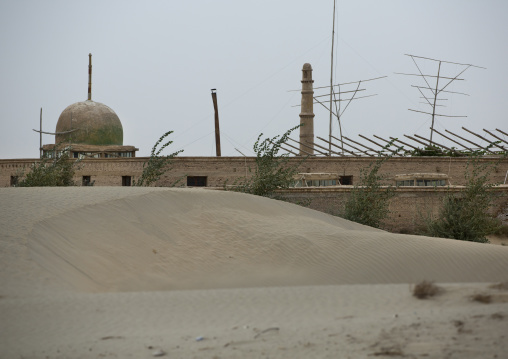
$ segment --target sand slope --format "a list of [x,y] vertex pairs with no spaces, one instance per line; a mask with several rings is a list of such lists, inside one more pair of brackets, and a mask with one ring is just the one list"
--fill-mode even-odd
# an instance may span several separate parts
[[[17,234],[25,238],[30,258],[53,275],[81,291],[126,291],[295,285],[401,283],[412,283],[425,279],[441,282],[490,282],[506,280],[508,265],[508,248],[443,239],[391,234],[291,204],[243,194],[195,189],[53,188],[36,191],[29,189],[8,189],[2,190],[18,209],[34,213],[38,216],[22,216],[25,232]],[[9,228],[20,224],[15,218],[3,224]]]
[[[508,290],[491,288],[489,283],[508,280],[508,248],[450,240],[390,234],[290,204],[241,194],[207,190],[143,188],[0,188],[0,358],[151,358],[160,349],[172,358],[362,358],[394,356],[412,358],[503,358],[508,351]],[[411,296],[411,285],[394,283],[414,283],[422,279],[462,283],[442,284],[443,292],[431,300],[418,300]],[[489,304],[472,301],[471,297],[479,293],[490,298]]]

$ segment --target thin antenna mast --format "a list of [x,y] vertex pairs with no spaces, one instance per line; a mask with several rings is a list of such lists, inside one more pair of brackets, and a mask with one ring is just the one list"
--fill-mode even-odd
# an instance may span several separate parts
[[[334,41],[334,36],[335,20],[335,16],[336,0],[334,0],[333,16],[332,37],[331,59],[331,66],[330,87],[330,109],[329,130],[329,140],[331,143],[332,139],[332,123],[333,113],[332,108],[333,82],[333,69]],[[329,154],[331,157],[331,144],[329,144]]]
[[88,92],[88,100],[91,101],[91,95],[92,77],[92,55],[93,54],[89,53],[89,69],[88,74],[89,72]]
[[432,119],[431,129],[430,138],[430,144],[432,147],[433,142],[432,142],[434,127],[435,112],[436,108],[436,104],[438,92],[439,82],[439,78],[441,66],[441,61],[439,61],[438,71],[437,76],[436,83],[436,87],[434,93],[434,100],[432,108],[433,108]]
[[[453,62],[406,54],[406,56],[409,56],[418,70],[418,74],[397,73],[395,74],[410,76],[417,76],[423,78],[427,87],[421,86],[411,86],[417,88],[420,93],[425,100],[424,104],[430,105],[432,108],[432,113],[410,109],[408,110],[415,112],[419,112],[431,115],[431,122],[429,142],[429,146],[433,146],[433,133],[435,132],[434,125],[436,116],[447,117],[468,117],[466,116],[453,116],[438,114],[436,112],[436,107],[444,107],[444,105],[438,105],[436,101],[445,100],[437,98],[441,92],[452,93],[469,96],[468,94],[444,90],[453,82],[457,80],[465,80],[458,77],[468,69],[471,67],[486,69],[483,67],[467,64]],[[431,75],[423,74],[416,60],[416,59],[420,59],[428,61],[433,61],[438,62],[437,76]],[[453,77],[446,77],[441,75],[442,64],[452,64],[466,67]],[[436,78],[436,83],[435,88],[431,87],[427,79],[427,78]],[[439,87],[440,79],[450,80],[443,86]],[[425,94],[422,90],[431,91],[433,98]]]
[[43,155],[42,142],[42,108],[41,106],[40,115],[40,146],[40,157],[42,160]]

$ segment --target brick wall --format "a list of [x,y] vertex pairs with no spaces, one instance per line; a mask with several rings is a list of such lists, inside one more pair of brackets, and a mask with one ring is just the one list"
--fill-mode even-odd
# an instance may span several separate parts
[[[426,218],[433,218],[437,216],[445,196],[451,191],[454,195],[459,196],[464,186],[435,188],[423,187],[400,187],[395,190],[394,196],[390,201],[389,209],[390,213],[382,228],[391,232],[410,233],[416,233],[422,226]],[[328,214],[339,215],[344,208],[345,203],[349,197],[352,186],[345,186],[338,188],[298,188],[281,191],[278,193],[289,202],[305,206]],[[508,199],[508,186],[500,186],[493,189],[495,198],[489,211],[494,216],[501,215],[503,220],[507,221]]]
[[[207,176],[207,187],[221,187],[225,184],[232,184],[245,175],[250,175],[249,168],[254,168],[254,157],[178,157],[173,160],[172,167],[160,180],[156,185],[169,186],[178,181],[178,186],[186,184],[186,176]],[[436,215],[448,188],[424,188],[398,188],[390,205],[391,215],[384,225],[385,229],[392,231],[414,233],[426,215]],[[396,174],[420,172],[436,172],[448,174],[452,185],[463,185],[467,159],[463,158],[412,157],[414,158],[392,158],[384,163],[379,173],[385,176],[385,184],[393,184],[392,177]],[[81,186],[83,176],[89,176],[95,186],[122,186],[122,176],[130,176],[134,182],[141,175],[144,163],[148,158],[132,158],[83,160],[77,166],[75,181]],[[351,185],[332,188],[301,188],[293,189],[283,192],[289,201],[307,206],[326,213],[337,214],[343,207],[351,189]],[[361,169],[365,168],[376,159],[370,158],[333,158],[310,158],[300,166],[300,172],[327,172],[353,176],[353,183],[357,183]],[[0,160],[0,187],[10,187],[11,176],[15,176],[25,168],[26,172],[35,159],[16,159],[14,160]],[[497,190],[504,195],[498,198],[491,209],[492,214],[506,212],[508,207],[508,185]],[[508,167],[508,159],[503,159],[498,162],[497,170],[492,172],[490,180],[494,183],[503,183]],[[298,163],[302,161],[292,157],[291,163]],[[493,162],[488,158],[482,158],[481,162]],[[452,188],[453,191],[460,191],[460,188]]]
[[[220,187],[227,183],[231,184],[246,174],[250,175],[249,168],[254,169],[254,157],[178,157],[173,160],[172,169],[165,174],[156,185],[163,186],[168,186],[179,180],[185,184],[185,176],[207,176],[207,187]],[[418,172],[435,172],[448,174],[452,185],[464,185],[464,175],[467,164],[467,158],[412,157],[401,157],[388,159],[382,166],[379,173],[386,177],[385,184],[393,184],[393,175]],[[75,181],[80,184],[82,176],[90,176],[97,186],[121,186],[122,176],[131,176],[134,180],[142,174],[143,163],[149,159],[143,156],[134,158],[102,159],[81,160],[76,173]],[[330,172],[353,177],[353,184],[357,182],[360,175],[360,170],[369,166],[376,158],[360,158],[321,157],[308,159],[300,165],[300,172]],[[10,177],[15,176],[18,171],[24,167],[28,168],[36,159],[17,159],[13,160],[0,160],[0,187],[10,186]],[[494,183],[502,183],[508,170],[508,159],[503,159],[498,162],[497,170],[492,173],[490,180]],[[291,158],[289,163],[298,164],[302,161],[297,158]],[[481,162],[492,162],[494,159],[482,158]]]

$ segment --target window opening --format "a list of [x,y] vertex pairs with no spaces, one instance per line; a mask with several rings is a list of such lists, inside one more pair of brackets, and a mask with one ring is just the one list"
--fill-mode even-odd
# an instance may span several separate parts
[[207,176],[187,176],[187,186],[190,187],[206,187],[207,183]]
[[353,176],[340,176],[339,179],[341,185],[352,185],[353,183]]

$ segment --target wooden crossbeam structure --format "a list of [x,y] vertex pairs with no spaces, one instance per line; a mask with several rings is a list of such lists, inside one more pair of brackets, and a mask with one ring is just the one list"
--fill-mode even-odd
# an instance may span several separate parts
[[[435,129],[434,132],[459,147],[455,148],[441,141],[439,142],[434,141],[429,145],[428,139],[418,134],[408,135],[402,135],[408,140],[404,141],[398,138],[389,137],[390,141],[375,134],[372,135],[376,140],[370,138],[360,133],[357,140],[343,135],[342,139],[332,135],[333,142],[318,136],[315,137],[327,145],[321,145],[317,143],[304,143],[291,139],[290,140],[303,146],[310,149],[313,148],[317,155],[347,157],[351,156],[360,157],[393,156],[412,156],[426,152],[443,151],[441,152],[461,156],[467,156],[476,153],[480,153],[492,155],[500,155],[508,153],[508,141],[503,135],[508,137],[508,133],[497,129],[496,130],[500,135],[485,129],[482,130],[493,138],[490,138],[485,135],[481,135],[462,126],[462,128],[465,132],[482,140],[486,144],[480,144],[449,130],[445,129],[446,134]],[[365,141],[373,144],[378,147],[369,146]],[[286,145],[298,150],[298,148],[286,143]],[[340,151],[329,150],[332,146]],[[290,150],[284,149],[290,153],[297,155]],[[383,141],[381,143],[375,140]]]

